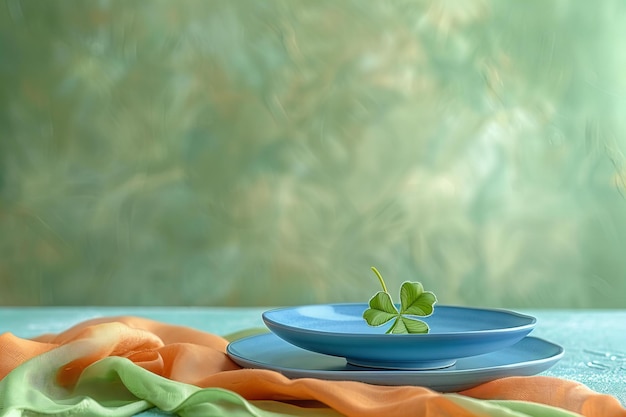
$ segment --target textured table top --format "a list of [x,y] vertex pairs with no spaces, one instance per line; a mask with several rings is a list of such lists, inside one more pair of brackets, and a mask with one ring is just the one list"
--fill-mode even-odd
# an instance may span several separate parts
[[[599,392],[611,394],[626,405],[626,310],[518,310],[521,312],[535,316],[539,322],[531,334],[564,346],[565,354],[562,360],[543,374],[578,381]],[[32,308],[20,307],[14,308],[0,307],[0,333],[9,332],[21,337],[31,337],[44,333],[56,333],[87,319],[104,316],[135,315],[174,324],[179,324],[222,335],[254,327],[265,327],[260,317],[265,308],[192,308],[170,307],[42,307]],[[163,415],[160,413],[148,412],[141,415]]]

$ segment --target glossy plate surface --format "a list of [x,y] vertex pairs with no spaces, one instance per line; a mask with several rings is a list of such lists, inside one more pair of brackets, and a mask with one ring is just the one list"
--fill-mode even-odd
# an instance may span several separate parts
[[314,352],[346,358],[350,364],[383,369],[408,369],[421,370],[443,368],[453,365],[456,359],[489,353],[510,346],[521,340],[535,327],[536,318],[506,310],[484,309],[450,306],[437,306],[430,317],[420,318],[430,326],[430,334],[392,335],[385,334],[391,323],[378,327],[370,327],[362,317],[367,304],[323,304],[274,309],[263,313],[263,321],[273,333],[291,344]]
[[535,337],[527,337],[513,345],[498,351],[482,355],[457,360],[456,365],[443,369],[423,371],[403,370],[376,370],[350,365],[344,359],[312,352],[293,346],[271,333],[267,333],[238,340],[229,344],[227,350],[229,357],[242,367],[275,370],[290,378],[314,378],[328,380],[349,380],[381,385],[410,385],[427,387],[442,392],[458,392],[501,377],[535,375],[553,366],[563,356],[563,350],[560,346]]

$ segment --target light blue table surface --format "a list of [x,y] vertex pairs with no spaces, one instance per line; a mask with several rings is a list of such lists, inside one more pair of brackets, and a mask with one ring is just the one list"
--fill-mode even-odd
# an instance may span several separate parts
[[[578,381],[599,392],[613,395],[626,405],[626,310],[517,310],[537,317],[537,325],[531,334],[561,345],[566,350],[562,360],[543,374]],[[21,337],[32,337],[43,333],[60,332],[84,320],[103,316],[132,315],[145,317],[164,322],[188,326],[221,335],[254,327],[264,327],[260,314],[267,308],[192,308],[170,307],[44,307],[38,308],[16,307],[0,307],[0,333],[9,332]],[[162,412],[148,411],[141,416],[163,416]]]

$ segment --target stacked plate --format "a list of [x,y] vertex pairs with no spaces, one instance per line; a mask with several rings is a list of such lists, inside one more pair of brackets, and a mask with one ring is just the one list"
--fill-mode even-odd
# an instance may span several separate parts
[[506,310],[473,308],[452,306],[437,306],[431,316],[420,319],[428,323],[431,332],[424,334],[384,334],[390,324],[379,327],[370,327],[361,316],[368,304],[324,304],[281,308],[263,312],[263,321],[272,332],[241,339],[228,345],[227,352],[231,359],[243,367],[275,370],[290,378],[314,378],[330,380],[350,380],[382,385],[420,385],[444,392],[460,391],[488,381],[507,376],[525,376],[540,373],[555,364],[564,355],[561,346],[528,335],[537,323],[534,317]]

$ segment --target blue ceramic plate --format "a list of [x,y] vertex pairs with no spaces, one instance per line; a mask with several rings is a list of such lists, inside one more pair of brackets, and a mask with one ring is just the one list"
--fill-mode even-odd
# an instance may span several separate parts
[[284,341],[273,334],[268,333],[238,340],[228,345],[227,352],[230,358],[242,367],[275,370],[290,378],[313,378],[329,380],[349,380],[381,385],[408,385],[423,386],[442,392],[458,392],[495,379],[510,376],[529,376],[542,372],[555,364],[563,355],[563,349],[557,345],[535,337],[527,337],[513,345],[495,352],[457,360],[456,365],[443,369],[423,371],[399,370],[376,370],[348,365],[344,359],[311,352],[294,346]]
[[511,346],[522,339],[535,327],[536,318],[506,310],[484,309],[450,306],[437,306],[431,316],[422,319],[429,324],[430,330],[428,334],[391,335],[385,333],[391,322],[379,327],[370,327],[362,317],[367,304],[323,304],[274,309],[263,313],[263,320],[270,330],[285,341],[304,349],[323,354],[344,357],[352,365],[386,369],[406,369],[419,370],[443,368],[453,365],[456,359],[488,353]]

